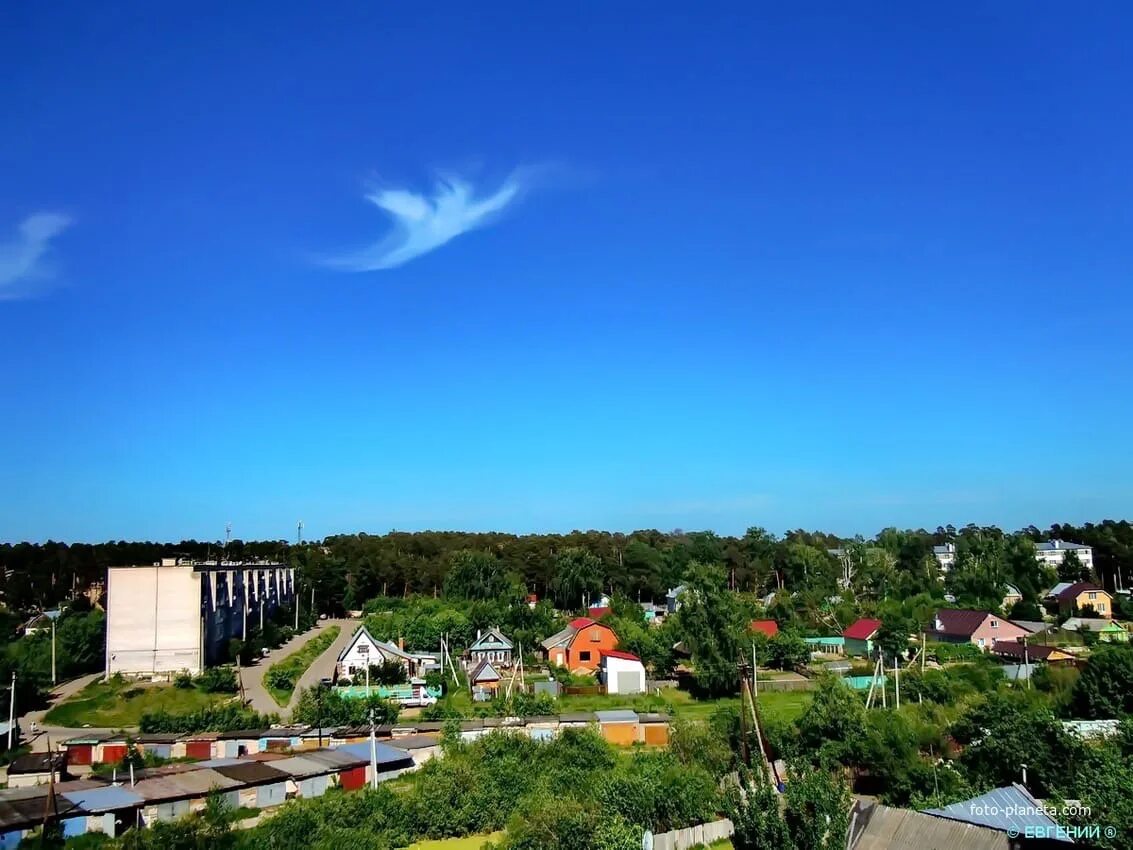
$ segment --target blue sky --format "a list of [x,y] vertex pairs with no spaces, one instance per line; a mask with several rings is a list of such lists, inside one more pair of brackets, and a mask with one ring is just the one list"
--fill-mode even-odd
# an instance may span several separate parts
[[1129,451],[1133,225],[1133,13],[1125,3],[973,3],[869,12],[836,4],[611,4],[570,9],[535,4],[356,4],[312,11],[297,4],[125,5],[9,4],[0,14],[0,331],[5,413],[0,419],[0,539],[219,538],[229,520],[238,537],[289,537],[301,517],[311,538],[344,531],[437,528],[517,530],[819,527],[851,535],[893,525],[1078,521],[1133,513],[1133,452]]

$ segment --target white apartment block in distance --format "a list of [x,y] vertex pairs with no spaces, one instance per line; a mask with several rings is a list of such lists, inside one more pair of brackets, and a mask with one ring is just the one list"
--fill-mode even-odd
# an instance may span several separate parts
[[152,565],[112,567],[108,569],[107,592],[106,676],[120,675],[136,678],[170,679],[183,672],[195,675],[226,658],[228,641],[246,636],[250,625],[256,627],[281,604],[294,600],[294,568],[271,562],[186,561],[167,557]]
[[[1093,570],[1092,548],[1082,544],[1072,543],[1060,540],[1053,540],[1036,543],[1036,558],[1041,564],[1056,568],[1061,565],[1067,552],[1073,551],[1086,569]],[[957,547],[953,542],[933,546],[933,553],[942,571],[947,572],[953,568],[956,562],[957,554]]]
[[1068,552],[1074,552],[1084,567],[1089,570],[1093,570],[1093,557],[1092,548],[1083,544],[1069,542],[1056,539],[1054,540],[1036,543],[1036,558],[1045,565],[1056,568],[1063,563],[1065,557]]

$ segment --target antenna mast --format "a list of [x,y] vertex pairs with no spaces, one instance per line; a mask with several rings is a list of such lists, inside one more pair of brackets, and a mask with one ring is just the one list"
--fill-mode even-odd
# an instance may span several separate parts
[[299,520],[297,524],[297,545],[302,545],[302,533],[304,524],[302,520]]
[[231,538],[232,523],[228,522],[226,525],[226,532],[224,552],[224,560],[227,560],[227,553],[229,546]]

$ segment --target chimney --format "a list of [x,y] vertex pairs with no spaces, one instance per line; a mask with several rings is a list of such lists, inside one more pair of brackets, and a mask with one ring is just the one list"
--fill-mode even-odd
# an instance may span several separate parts
[[480,629],[478,629],[476,639],[480,641],[481,637],[482,634]]
[[403,651],[404,651],[405,644],[403,636],[399,636],[398,643],[398,648]]
[[1061,541],[1057,539],[1056,539],[1052,541],[1052,545],[1054,549],[1059,549],[1060,547]]

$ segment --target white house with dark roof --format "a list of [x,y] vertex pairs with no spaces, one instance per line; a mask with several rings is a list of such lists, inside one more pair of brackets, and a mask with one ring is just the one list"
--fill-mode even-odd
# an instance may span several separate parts
[[1083,544],[1075,543],[1057,539],[1049,541],[1044,541],[1035,544],[1036,558],[1042,564],[1056,568],[1063,563],[1067,553],[1072,552],[1076,555],[1085,569],[1092,571],[1094,566],[1092,548]]
[[364,675],[369,666],[392,662],[400,664],[405,667],[408,678],[418,674],[418,661],[401,647],[392,643],[375,639],[369,632],[365,626],[361,626],[355,633],[351,640],[339,655],[336,672],[339,677],[347,676],[352,677]]
[[933,546],[933,554],[941,570],[945,572],[949,571],[955,566],[957,555],[957,549],[955,543],[950,542]]
[[512,665],[514,646],[512,641],[502,634],[497,626],[484,632],[478,634],[476,639],[469,648],[468,653],[471,666],[486,660],[498,667],[506,667]]

